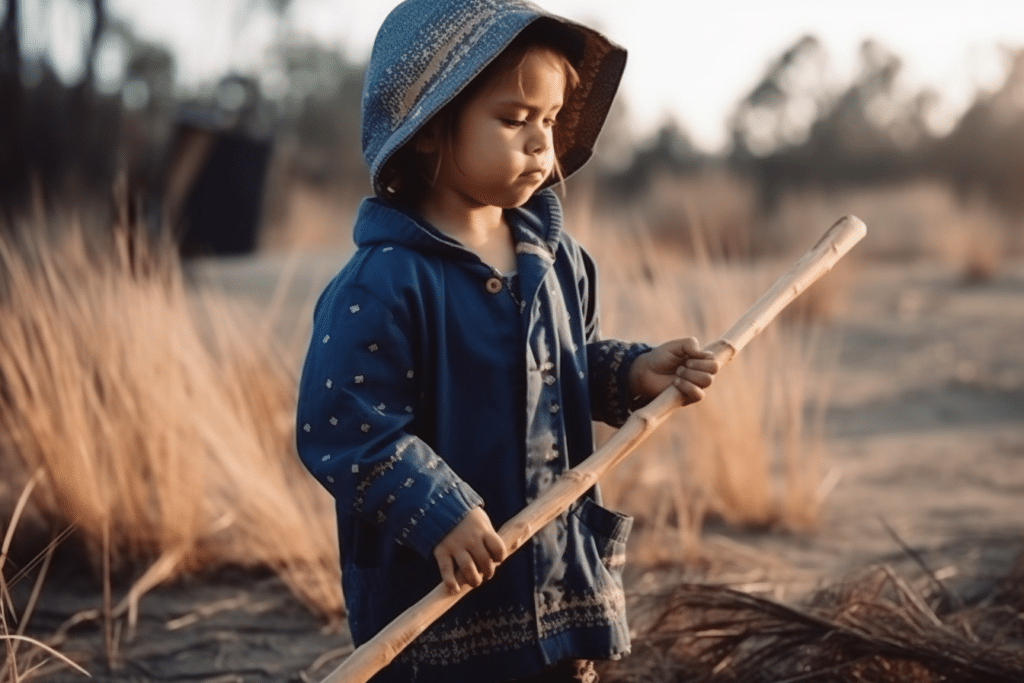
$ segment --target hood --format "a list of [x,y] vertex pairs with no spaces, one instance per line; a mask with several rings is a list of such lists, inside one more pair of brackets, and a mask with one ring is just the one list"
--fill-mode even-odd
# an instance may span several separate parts
[[406,0],[389,14],[378,31],[366,72],[362,98],[362,146],[375,194],[381,197],[387,196],[380,177],[387,161],[476,76],[526,27],[539,21],[558,38],[580,76],[581,83],[566,100],[556,130],[555,147],[564,176],[568,177],[589,159],[616,92],[625,65],[626,51],[594,30],[549,13],[524,0]]

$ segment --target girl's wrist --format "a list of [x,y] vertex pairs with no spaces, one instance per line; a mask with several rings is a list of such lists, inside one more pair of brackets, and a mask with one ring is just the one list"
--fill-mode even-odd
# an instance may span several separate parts
[[642,392],[642,387],[643,383],[642,379],[646,364],[646,356],[650,353],[647,351],[636,357],[631,365],[629,372],[629,395],[634,402],[638,399],[643,399]]

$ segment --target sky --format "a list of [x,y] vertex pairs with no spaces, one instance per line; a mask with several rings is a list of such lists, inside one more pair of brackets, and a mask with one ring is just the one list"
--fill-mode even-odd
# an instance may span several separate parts
[[[858,48],[865,38],[874,38],[904,59],[903,87],[915,93],[927,85],[942,94],[939,126],[950,126],[978,92],[1002,81],[1006,63],[997,46],[1024,47],[1024,0],[860,0],[854,3],[816,0],[671,0],[538,0],[544,9],[596,27],[630,52],[621,88],[637,140],[648,134],[670,116],[679,121],[699,147],[714,152],[726,143],[726,119],[761,77],[770,61],[806,33],[819,37],[828,53],[828,77],[838,85],[849,82],[858,66]],[[284,30],[312,37],[339,48],[352,61],[367,58],[377,28],[398,0],[292,0],[283,25],[268,11],[250,11],[260,0],[176,0],[167,3],[148,0],[108,0],[111,10],[131,20],[139,34],[170,45],[176,52],[179,85],[186,88],[213,81],[228,68],[260,71],[265,48]],[[76,19],[70,9],[79,0],[22,0],[50,10],[39,31],[73,31]]]

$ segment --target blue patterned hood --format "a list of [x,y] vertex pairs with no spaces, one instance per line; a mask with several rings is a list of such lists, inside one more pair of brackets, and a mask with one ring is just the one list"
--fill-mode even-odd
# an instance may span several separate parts
[[594,30],[549,13],[524,0],[407,0],[392,11],[378,32],[366,74],[362,99],[362,147],[376,195],[386,197],[380,175],[387,161],[476,76],[526,27],[538,21],[549,23],[580,75],[581,85],[571,93],[559,117],[555,145],[564,176],[568,177],[589,159],[616,92],[625,65],[626,51]]

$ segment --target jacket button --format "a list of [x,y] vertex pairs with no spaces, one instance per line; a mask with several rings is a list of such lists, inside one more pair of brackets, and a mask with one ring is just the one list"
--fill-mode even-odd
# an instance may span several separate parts
[[486,281],[485,286],[487,291],[492,294],[496,294],[500,292],[503,288],[503,284],[500,278],[496,277],[491,277]]

